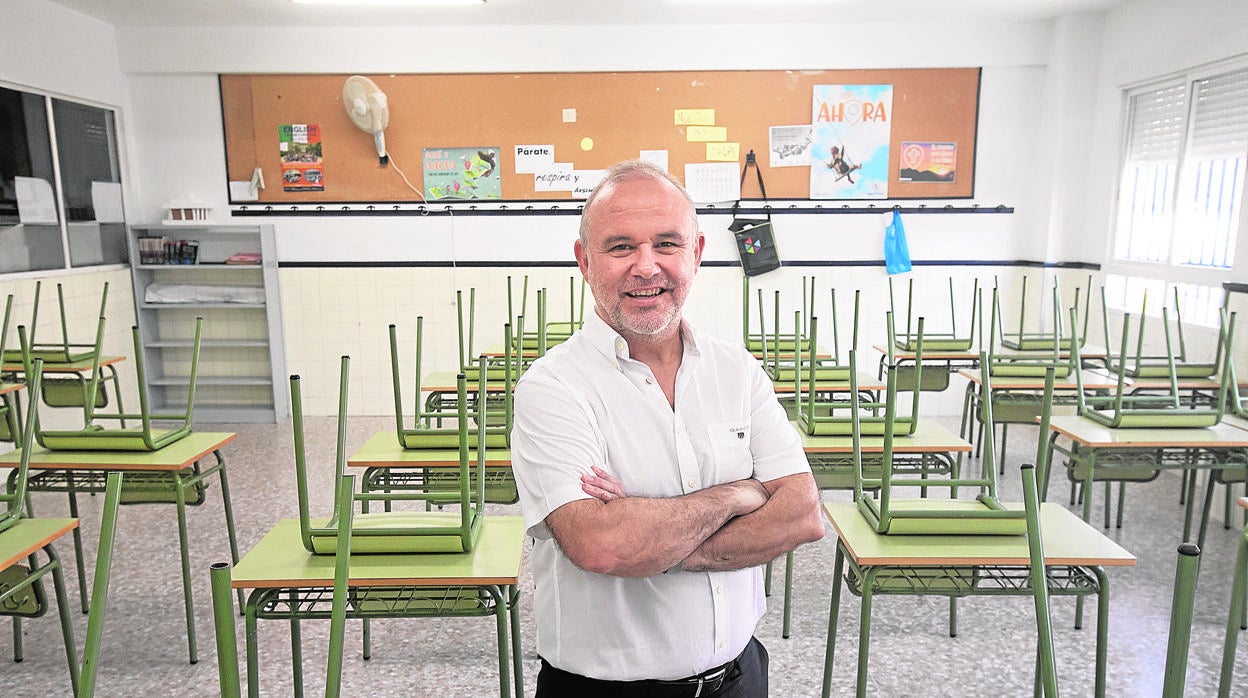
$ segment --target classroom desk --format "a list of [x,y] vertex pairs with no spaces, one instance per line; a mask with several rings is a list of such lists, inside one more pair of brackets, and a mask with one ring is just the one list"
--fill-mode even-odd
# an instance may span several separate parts
[[[1248,596],[1248,524],[1240,538],[1235,563],[1225,639],[1219,686],[1219,697],[1224,698],[1231,694],[1235,658],[1239,631],[1248,627],[1248,617],[1245,613]],[[1239,497],[1238,505],[1248,511],[1248,497]]]
[[[407,617],[495,616],[497,632],[500,696],[510,696],[512,674],[517,696],[524,695],[520,640],[518,583],[525,531],[521,516],[488,516],[472,553],[371,554],[351,555],[347,617],[359,619]],[[275,526],[231,571],[231,588],[251,591],[244,606],[248,695],[260,695],[256,621],[260,619],[290,620],[291,626],[293,663],[297,693],[302,685],[298,622],[303,619],[329,619],[336,557],[310,554],[302,545],[298,519],[284,519]],[[231,634],[225,640],[233,647],[235,637]]]
[[[5,531],[0,533],[0,570],[6,570],[14,565],[23,564],[30,566],[23,579],[33,579],[35,583],[52,573],[54,589],[73,693],[78,694],[78,681],[77,656],[60,558],[52,547],[54,542],[78,527],[77,518],[22,518]],[[21,597],[31,593],[29,587],[15,589],[15,580],[11,579],[0,591],[0,605],[7,607],[21,603]],[[14,661],[22,661],[23,654],[22,645],[21,616],[14,615]],[[48,560],[41,565],[35,565],[34,554],[41,549]]]
[[[1163,469],[1180,469],[1187,473],[1187,496],[1183,540],[1189,540],[1197,471],[1248,468],[1248,432],[1224,423],[1208,428],[1122,428],[1112,429],[1084,417],[1076,416],[1053,416],[1050,423],[1051,456],[1048,472],[1039,473],[1042,499],[1046,494],[1050,473],[1059,453],[1067,457],[1065,464],[1077,482],[1095,483],[1097,466],[1112,468],[1104,480],[1139,481],[1141,471],[1145,474]],[[1083,519],[1088,520],[1091,513],[1092,488],[1086,486],[1083,501]],[[1200,542],[1203,538],[1210,499],[1207,492],[1206,505],[1202,514]],[[1110,525],[1109,492],[1107,488],[1104,525],[1107,530]],[[1064,437],[1070,444],[1064,446],[1058,437]],[[1121,526],[1121,501],[1118,522]]]
[[[1041,398],[1045,385],[1045,377],[991,376],[994,422],[1002,427],[999,462],[1000,473],[1004,473],[1008,424],[1035,424],[1042,410]],[[957,373],[968,380],[964,399],[959,434],[969,439],[980,431],[975,426],[980,423],[981,397],[983,376],[981,368],[961,369]],[[1100,370],[1082,369],[1078,378],[1082,380],[1085,391],[1095,392],[1115,389],[1118,379]],[[1054,380],[1054,404],[1072,404],[1077,401],[1077,378],[1072,372]]]
[[[1001,596],[1010,595],[1032,596],[1028,580],[1030,561],[1027,536],[923,536],[882,535],[875,532],[852,503],[824,503],[824,512],[838,536],[829,615],[828,636],[823,675],[823,697],[829,697],[842,583],[848,583],[851,592],[862,597],[858,647],[857,696],[866,694],[872,600],[875,595]],[[1044,503],[1040,512],[1050,595],[1098,595],[1095,696],[1105,695],[1109,605],[1108,582],[1103,567],[1135,565],[1135,557],[1058,504]]]
[[17,397],[14,393],[25,388],[24,383],[16,382],[0,382],[0,409],[4,410],[0,417],[0,437],[5,437],[1,440],[12,441],[16,446],[20,440],[19,433],[20,421],[17,412]]
[[[953,454],[970,453],[971,444],[936,422],[920,420],[913,435],[894,438],[894,468],[906,473],[919,473],[925,477],[930,474],[957,473],[957,463]],[[853,436],[813,436],[804,432],[796,422],[791,422],[799,434],[818,487],[825,490],[854,490]],[[879,468],[884,442],[883,436],[863,436],[860,447],[864,456],[864,468]],[[791,552],[786,555],[786,564],[782,636],[786,638],[790,635],[792,580],[794,556]]]
[[[427,374],[422,378],[421,391],[427,393],[425,400],[425,411],[429,413],[443,413],[448,417],[452,417],[457,409],[458,398],[457,373],[453,371],[440,371]],[[489,398],[501,397],[506,391],[506,380],[487,380],[485,388]],[[474,412],[476,408],[476,401],[479,385],[478,380],[466,380],[469,413]],[[514,389],[515,380],[511,382]]]
[[[202,497],[207,478],[215,473],[219,476],[232,561],[239,558],[224,458],[219,449],[237,438],[235,433],[195,432],[162,449],[152,452],[90,451],[51,451],[35,446],[30,458],[29,492],[68,492],[71,516],[77,517],[76,493],[103,491],[105,495],[83,663],[82,696],[92,696],[105,611],[119,506],[126,482],[131,484],[127,496],[138,497],[154,491],[170,489],[178,514],[180,555],[190,663],[198,661],[185,510],[188,497]],[[75,529],[74,536],[80,591],[86,612],[86,594],[80,533]],[[17,468],[21,453],[13,452],[0,456],[0,467]],[[198,463],[211,454],[215,459],[215,465],[201,469]]]
[[[116,364],[125,360],[126,356],[102,356],[99,362],[100,378],[112,383],[117,407],[117,413],[124,413],[122,397]],[[72,373],[87,380],[95,364],[94,359],[83,359],[72,362],[44,362],[43,367],[43,373],[51,375],[58,374],[64,375]],[[0,364],[0,373],[16,376],[24,374],[25,368],[21,362],[10,362]],[[108,376],[104,373],[107,368]]]
[[[438,484],[436,471],[459,467],[459,449],[406,449],[401,446],[394,430],[377,432],[347,460],[348,467],[361,467],[365,469],[361,487],[363,491],[379,491],[386,492],[394,490],[424,491]],[[510,503],[515,501],[516,487],[511,471],[510,449],[487,449],[485,454],[486,502],[500,501]],[[477,455],[475,450],[470,450],[470,464],[476,464]],[[368,512],[366,499],[361,505],[363,511]]]

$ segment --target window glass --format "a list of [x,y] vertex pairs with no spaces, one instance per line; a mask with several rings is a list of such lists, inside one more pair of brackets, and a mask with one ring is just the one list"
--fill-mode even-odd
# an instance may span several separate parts
[[65,264],[45,97],[0,87],[0,273],[7,272],[64,268]]
[[52,103],[69,241],[71,266],[76,267],[99,264],[125,262],[127,258],[124,217],[113,113],[108,110],[54,98]]

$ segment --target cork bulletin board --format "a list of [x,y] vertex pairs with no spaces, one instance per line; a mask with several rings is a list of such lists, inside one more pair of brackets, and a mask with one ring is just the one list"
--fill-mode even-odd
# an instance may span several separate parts
[[[809,199],[811,190],[811,167],[769,167],[769,128],[812,123],[812,90],[817,85],[892,85],[888,199],[973,197],[980,68],[943,69],[443,74],[368,75],[387,95],[390,117],[385,139],[388,152],[416,187],[421,188],[425,148],[497,148],[503,201],[571,199],[572,192],[538,191],[533,174],[516,173],[515,147],[538,144],[554,146],[554,160],[581,170],[602,169],[619,160],[638,157],[640,150],[666,150],[669,170],[682,179],[685,164],[707,162],[708,143],[691,139],[690,125],[681,125],[678,113],[710,113],[719,138],[739,145],[736,163],[738,173],[748,151],[754,149],[771,199]],[[261,168],[267,187],[258,193],[260,202],[419,202],[392,167],[380,167],[371,135],[355,127],[344,110],[341,91],[348,75],[221,74],[220,80],[228,175],[231,181],[250,180],[255,167]],[[283,185],[279,143],[283,127],[293,124],[316,125],[322,148],[323,187],[289,191]],[[949,181],[919,181],[903,177],[902,144],[956,144],[956,177]],[[752,173],[741,191],[744,199],[760,198]]]

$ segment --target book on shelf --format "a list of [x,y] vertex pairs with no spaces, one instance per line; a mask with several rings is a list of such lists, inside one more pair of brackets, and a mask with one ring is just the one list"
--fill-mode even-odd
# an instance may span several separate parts
[[228,256],[224,262],[228,265],[257,265],[261,263],[261,254],[254,252],[241,252]]
[[154,265],[197,264],[199,241],[189,240],[170,240],[164,236],[138,236],[139,264]]

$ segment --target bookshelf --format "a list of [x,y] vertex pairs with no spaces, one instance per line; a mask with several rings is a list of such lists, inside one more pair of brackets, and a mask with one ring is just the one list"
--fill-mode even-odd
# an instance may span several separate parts
[[175,410],[185,403],[195,318],[204,317],[194,422],[276,422],[288,415],[288,398],[284,384],[285,362],[274,233],[272,225],[220,225],[196,223],[133,225],[128,236],[137,322],[140,329],[149,396],[153,411]]

